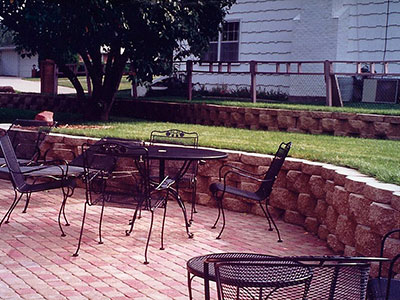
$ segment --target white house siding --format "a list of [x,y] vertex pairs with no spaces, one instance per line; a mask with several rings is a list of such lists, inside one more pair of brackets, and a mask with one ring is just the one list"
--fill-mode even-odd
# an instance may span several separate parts
[[[236,4],[230,10],[226,20],[231,21],[240,21],[239,60],[244,61],[256,60],[260,61],[283,60],[291,60],[292,42],[293,20],[300,12],[300,2],[297,0],[275,0],[271,1],[259,0],[238,0]],[[250,85],[250,77],[247,75],[219,75],[197,74],[195,73],[192,81],[201,83],[207,86],[219,86],[224,88],[233,89]],[[257,81],[258,88],[262,90],[276,90],[287,91],[289,87],[289,76],[258,76]],[[232,70],[249,71],[249,64],[234,65]],[[267,71],[260,67],[258,71]]]
[[0,49],[0,76],[8,76],[27,77],[31,77],[32,67],[34,64],[38,67],[38,61],[37,57],[27,58],[28,57],[23,58],[16,52],[13,47],[5,47]]
[[[400,0],[250,0],[238,0],[226,18],[228,20],[240,20],[240,27],[239,61],[260,60],[274,61],[287,60],[292,61],[317,60],[335,60],[354,61],[359,60],[367,62],[373,60],[400,60]],[[325,96],[324,80],[322,76],[257,76],[257,84],[266,89],[279,89],[287,92],[291,95],[300,96],[305,94],[313,96]],[[226,87],[248,86],[250,82],[249,76],[228,75],[211,75],[194,73],[194,81],[212,86],[225,84]],[[345,71],[352,72],[356,71],[356,65],[343,65],[336,71]],[[234,66],[231,70],[249,70],[247,65]],[[400,72],[400,66],[390,65],[389,71]],[[316,71],[312,67],[304,65],[303,71]],[[387,38],[385,39],[386,25],[387,27]],[[377,65],[377,72],[381,70]],[[386,52],[384,51],[386,41]]]

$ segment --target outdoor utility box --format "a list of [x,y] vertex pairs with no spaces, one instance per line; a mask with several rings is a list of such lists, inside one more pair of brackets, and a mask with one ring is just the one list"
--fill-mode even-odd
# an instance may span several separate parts
[[363,85],[362,102],[390,103],[396,103],[398,95],[399,80],[395,79],[364,79]]

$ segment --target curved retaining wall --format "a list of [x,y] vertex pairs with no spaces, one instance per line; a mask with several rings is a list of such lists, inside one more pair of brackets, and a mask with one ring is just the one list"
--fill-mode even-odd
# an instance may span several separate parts
[[[302,226],[309,232],[326,241],[328,246],[338,253],[353,256],[379,256],[380,239],[385,233],[394,228],[400,228],[400,186],[381,183],[354,170],[326,164],[291,158],[287,158],[275,184],[270,199],[270,205],[273,215],[282,217],[284,221]],[[273,156],[233,151],[228,151],[228,159],[217,161],[209,161],[204,165],[199,167],[197,195],[198,203],[211,206],[216,206],[208,190],[209,184],[217,180],[219,167],[224,163],[228,162],[255,172],[262,172],[267,170]],[[65,149],[79,155],[79,146],[85,142],[93,142],[97,139],[80,138],[53,134],[46,138],[45,148],[53,148],[53,155],[58,158],[65,157]],[[237,211],[258,214],[262,214],[261,209],[251,201],[230,197],[225,197],[224,202],[225,207]],[[400,252],[400,239],[389,239],[388,255]],[[230,183],[239,187],[249,189],[257,187],[252,183],[233,178]],[[182,195],[184,199],[190,199],[188,194],[183,191]],[[283,239],[286,234],[282,232]]]
[[[376,138],[400,140],[400,116],[391,116],[349,113],[319,112],[298,111],[277,109],[242,108],[214,105],[178,103],[154,102],[135,100],[118,100],[112,108],[116,115],[160,121],[167,121],[181,123],[189,123],[230,127],[247,128],[257,130],[266,130],[321,134],[327,134],[339,136],[349,136],[367,138]],[[79,112],[81,107],[80,103],[76,99],[63,96],[52,97],[39,94],[12,94],[0,93],[0,107],[16,108],[38,110],[51,110],[55,112]]]

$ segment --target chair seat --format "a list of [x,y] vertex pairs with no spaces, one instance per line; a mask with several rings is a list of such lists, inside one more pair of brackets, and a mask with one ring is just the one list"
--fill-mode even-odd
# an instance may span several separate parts
[[[40,169],[43,167],[39,166],[22,166],[21,168],[21,173],[30,172],[26,175],[34,177],[47,176],[62,176],[67,170],[67,165],[61,165],[57,166],[50,166],[43,169]],[[77,176],[81,175],[84,171],[85,170],[81,167],[73,166],[68,166],[68,176]],[[37,172],[33,170],[38,169]]]
[[75,179],[73,178],[69,178],[65,180],[54,180],[47,182],[31,184],[27,184],[18,189],[22,193],[38,192],[43,191],[61,188],[64,187],[74,187],[76,186]]
[[[233,195],[242,197],[258,201],[262,201],[264,198],[259,196],[254,192],[247,191],[237,188],[230,186],[226,186],[225,191],[225,192]],[[212,183],[210,186],[210,191],[214,194],[217,192],[222,192],[224,189],[224,184],[219,182],[215,182],[217,183]]]
[[387,284],[388,281],[387,278],[377,278],[369,280],[368,285],[368,299],[375,300],[395,300],[399,299],[400,295],[400,280],[391,279],[391,283],[390,288],[389,298],[386,298],[386,294]]
[[[18,159],[19,164],[21,165],[26,164],[32,161],[28,159]],[[0,158],[0,165],[3,166],[3,165],[5,166],[6,165],[5,158],[1,157]]]

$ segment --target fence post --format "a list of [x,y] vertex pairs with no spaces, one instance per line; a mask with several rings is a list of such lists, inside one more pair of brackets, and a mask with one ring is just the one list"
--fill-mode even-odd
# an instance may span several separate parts
[[256,79],[257,67],[257,63],[254,61],[250,61],[250,70],[251,82],[250,91],[251,99],[253,103],[256,103],[256,96],[257,98],[256,91]]
[[57,67],[54,61],[52,60],[47,59],[40,62],[40,75],[41,81],[40,79],[41,87],[41,93],[44,94],[53,95],[57,95],[58,81],[57,71]]
[[330,61],[326,60],[325,62],[324,60],[324,74],[326,86],[326,106],[332,106],[332,79],[330,75],[331,75],[332,71],[332,65]]
[[193,66],[193,62],[192,60],[188,60],[187,62],[186,60],[186,71],[187,89],[187,97],[190,102],[192,99],[192,76]]
[[92,94],[92,88],[91,79],[89,75],[88,71],[86,67],[86,65],[84,65],[85,67],[85,71],[86,79],[88,94],[90,97]]

